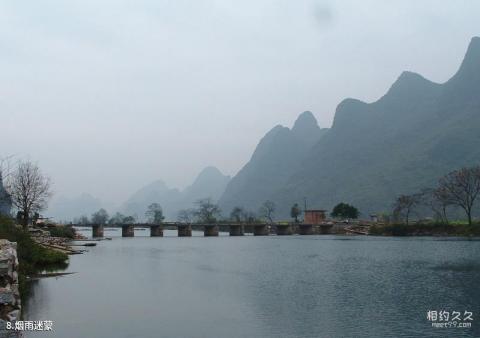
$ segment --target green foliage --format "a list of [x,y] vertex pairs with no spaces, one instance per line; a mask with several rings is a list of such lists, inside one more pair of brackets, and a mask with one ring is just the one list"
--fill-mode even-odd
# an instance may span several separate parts
[[433,223],[420,223],[407,225],[405,224],[393,224],[382,226],[370,226],[370,234],[373,235],[402,236],[428,236],[437,235],[460,236],[480,236],[480,225],[458,224],[453,224],[451,223],[447,224],[431,222]]
[[22,298],[26,297],[29,292],[26,281],[26,276],[31,275],[43,270],[62,269],[66,268],[68,265],[68,257],[66,254],[53,250],[42,247],[33,241],[29,233],[21,228],[16,227],[11,220],[0,216],[0,238],[9,240],[9,241],[17,243],[17,254],[19,262],[19,285]]
[[12,242],[17,242],[17,252],[21,270],[27,273],[33,273],[37,271],[35,270],[48,268],[49,265],[54,264],[60,264],[64,263],[68,260],[68,256],[66,254],[53,250],[44,248],[34,242],[29,233],[20,228],[16,227],[11,221],[5,218],[0,218],[0,238],[7,239]]
[[94,224],[106,224],[109,218],[109,216],[106,210],[103,208],[92,214],[91,218],[91,222]]
[[354,219],[358,218],[359,213],[358,209],[353,206],[350,205],[345,203],[340,203],[336,205],[331,213],[331,216],[337,218],[341,218]]
[[234,207],[231,212],[230,215],[230,219],[235,222],[240,223],[242,219],[242,216],[244,212],[243,208],[239,207]]
[[52,227],[48,229],[49,232],[52,237],[57,237],[73,239],[75,238],[75,229],[71,226],[65,225],[61,225],[63,226],[58,226]]
[[163,210],[159,203],[153,203],[149,205],[145,214],[147,218],[149,223],[156,224],[161,224],[165,218],[163,214]]
[[298,223],[298,218],[301,214],[302,211],[301,210],[297,202],[291,207],[290,216],[295,219],[295,223]]

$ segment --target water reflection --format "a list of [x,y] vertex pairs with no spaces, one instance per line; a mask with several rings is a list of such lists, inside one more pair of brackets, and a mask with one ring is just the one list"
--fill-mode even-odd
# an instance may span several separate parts
[[400,239],[320,236],[304,237],[271,237],[218,238],[118,238],[102,242],[86,254],[73,257],[68,271],[78,271],[78,274],[53,280],[42,280],[34,285],[35,293],[27,310],[29,319],[50,319],[56,321],[54,337],[299,337],[474,337],[480,335],[474,321],[472,329],[433,329],[425,317],[428,310],[467,310],[480,313],[480,295],[478,285],[480,266],[475,258],[480,258],[480,242],[469,241],[404,238]]

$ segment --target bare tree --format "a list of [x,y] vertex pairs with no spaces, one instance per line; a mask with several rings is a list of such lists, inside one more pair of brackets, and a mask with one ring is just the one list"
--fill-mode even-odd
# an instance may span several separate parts
[[[126,216],[119,212],[116,212],[113,216],[112,215],[108,221],[108,224],[113,225],[119,224],[123,224],[125,223],[124,219],[125,221]],[[99,212],[101,211],[98,211],[94,217],[97,222],[93,222],[96,223],[102,223],[100,222],[102,221],[98,222],[99,218]],[[93,219],[93,216],[92,217]]]
[[8,178],[7,189],[11,197],[13,205],[21,212],[21,223],[26,229],[28,226],[29,218],[35,213],[43,210],[47,207],[47,203],[52,194],[50,189],[51,187],[51,182],[49,178],[43,175],[37,165],[29,161],[22,161],[18,163],[17,167]]
[[447,193],[444,188],[440,187],[434,189],[426,189],[422,191],[423,196],[424,204],[431,208],[433,212],[436,219],[442,223],[448,224],[448,220],[447,209],[452,204]]
[[153,203],[149,205],[145,214],[149,223],[154,224],[161,224],[165,218],[163,214],[163,210],[159,203]]
[[238,206],[233,208],[230,214],[230,218],[231,220],[236,222],[239,223],[242,221],[242,217],[244,213],[244,209],[242,207],[238,207]]
[[480,166],[475,166],[477,167],[465,168],[454,171],[441,178],[439,182],[439,189],[442,190],[450,204],[458,206],[464,210],[467,216],[469,225],[472,225],[472,210],[476,199],[480,191]]
[[135,215],[130,215],[125,217],[124,216],[123,223],[124,224],[134,224],[136,222],[137,218],[137,216]]
[[102,208],[96,212],[92,214],[91,218],[91,222],[94,224],[99,224],[103,225],[106,224],[109,218],[108,212],[104,209]]
[[393,212],[395,219],[403,218],[406,224],[409,225],[410,216],[415,209],[421,202],[422,198],[422,194],[413,194],[411,195],[400,195],[396,200],[394,204],[394,208]]
[[90,224],[90,221],[88,217],[89,216],[83,215],[79,217],[74,219],[73,222],[74,224],[81,225],[86,225]]
[[180,222],[189,224],[193,222],[195,211],[191,209],[183,209],[178,212],[177,220]]
[[220,209],[218,205],[214,203],[211,198],[207,198],[196,201],[198,207],[195,211],[195,215],[200,222],[209,223],[207,224],[215,223],[220,215]]
[[244,223],[248,224],[252,224],[260,222],[259,221],[255,212],[246,210],[242,210],[241,217]]
[[267,219],[270,223],[273,223],[273,219],[275,210],[276,210],[276,206],[275,203],[269,200],[266,200],[262,205],[260,209],[260,214],[263,218]]

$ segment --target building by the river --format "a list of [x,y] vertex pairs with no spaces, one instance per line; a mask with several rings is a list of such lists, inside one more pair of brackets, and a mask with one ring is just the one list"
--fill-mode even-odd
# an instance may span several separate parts
[[317,225],[320,224],[325,221],[326,217],[325,212],[326,214],[326,210],[312,209],[308,210],[304,210],[304,223],[307,224]]

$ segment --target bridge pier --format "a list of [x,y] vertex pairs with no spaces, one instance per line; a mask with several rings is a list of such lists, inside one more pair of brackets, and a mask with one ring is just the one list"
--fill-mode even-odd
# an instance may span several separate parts
[[268,236],[270,231],[269,232],[269,228],[267,224],[255,224],[254,227],[254,236]]
[[276,227],[276,231],[277,235],[281,236],[286,235],[293,235],[293,229],[291,225],[289,224],[277,224]]
[[244,226],[240,224],[236,225],[230,225],[230,229],[229,234],[230,232],[230,236],[243,236],[244,234]]
[[163,226],[161,225],[150,225],[150,236],[153,237],[163,237]]
[[104,225],[92,225],[92,237],[95,238],[104,237]]
[[134,225],[132,224],[128,225],[122,225],[122,237],[134,237]]
[[183,224],[177,226],[178,232],[178,237],[191,237],[192,235],[192,228],[190,224]]
[[298,234],[301,235],[314,235],[315,233],[314,228],[312,224],[299,224],[298,227]]
[[205,225],[204,228],[204,236],[207,237],[211,237],[218,236],[219,234],[219,228],[217,225],[213,225],[213,224],[211,225]]

